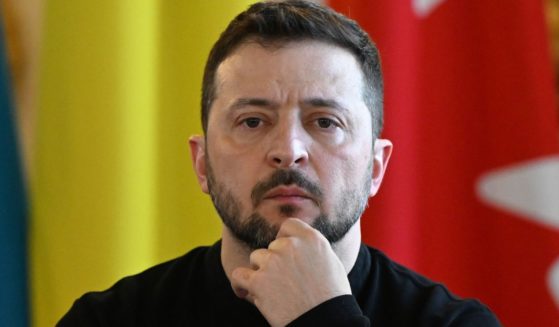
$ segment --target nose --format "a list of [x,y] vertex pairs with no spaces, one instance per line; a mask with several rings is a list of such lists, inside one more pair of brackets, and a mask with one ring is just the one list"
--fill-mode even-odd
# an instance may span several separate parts
[[275,168],[291,168],[303,165],[308,162],[308,154],[306,138],[306,134],[298,122],[291,121],[276,127],[278,133],[272,133],[271,145],[267,154],[267,163]]

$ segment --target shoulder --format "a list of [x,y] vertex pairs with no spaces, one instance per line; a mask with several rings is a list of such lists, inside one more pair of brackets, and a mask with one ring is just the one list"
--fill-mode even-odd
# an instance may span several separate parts
[[[500,326],[495,316],[486,306],[476,299],[464,299],[454,294],[444,284],[436,282],[393,261],[380,251],[374,248],[368,247],[371,257],[372,266],[373,284],[368,290],[375,293],[376,303],[384,309],[395,311],[392,314],[400,319],[408,319],[416,325],[455,326]],[[398,307],[400,312],[396,311],[387,307]]]
[[61,326],[120,325],[124,326],[141,325],[140,323],[151,320],[150,316],[157,312],[159,308],[164,309],[166,304],[183,292],[188,292],[190,288],[202,287],[198,280],[204,275],[204,265],[209,247],[199,247],[178,258],[154,266],[138,274],[122,278],[107,290],[87,293],[74,302],[73,306],[57,325]]

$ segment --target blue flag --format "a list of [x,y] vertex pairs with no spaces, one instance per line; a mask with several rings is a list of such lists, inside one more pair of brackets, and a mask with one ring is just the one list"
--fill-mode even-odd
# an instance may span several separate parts
[[8,68],[3,33],[0,28],[0,326],[28,326],[27,271],[26,209],[24,189],[15,129],[15,117],[11,99]]

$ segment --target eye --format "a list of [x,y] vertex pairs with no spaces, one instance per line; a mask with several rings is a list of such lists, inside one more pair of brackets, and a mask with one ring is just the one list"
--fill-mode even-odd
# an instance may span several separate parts
[[318,118],[316,122],[319,127],[325,129],[331,128],[336,126],[335,122],[331,119],[327,118]]
[[261,125],[262,121],[260,118],[254,117],[250,117],[243,120],[243,124],[249,128],[256,128]]

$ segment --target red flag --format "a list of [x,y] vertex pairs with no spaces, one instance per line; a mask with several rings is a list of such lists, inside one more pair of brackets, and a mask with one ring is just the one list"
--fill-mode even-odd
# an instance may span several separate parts
[[382,55],[385,75],[385,137],[394,141],[395,149],[383,187],[363,217],[363,234],[366,242],[383,250],[397,260],[445,284],[461,296],[478,298],[491,307],[505,326],[556,326],[559,321],[559,148],[553,72],[541,1],[471,0],[329,0],[332,7],[358,21],[378,44]]

